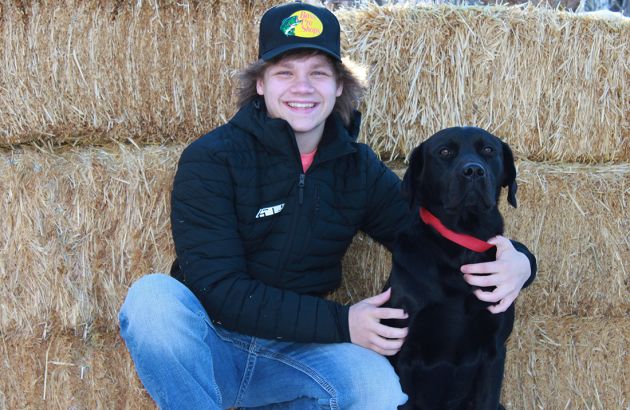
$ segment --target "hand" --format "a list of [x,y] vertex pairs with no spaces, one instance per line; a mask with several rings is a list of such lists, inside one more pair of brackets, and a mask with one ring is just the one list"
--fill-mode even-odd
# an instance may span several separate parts
[[[517,251],[509,240],[502,236],[497,236],[487,241],[497,247],[496,260],[492,262],[465,265],[461,267],[466,282],[473,286],[482,287],[496,287],[490,292],[477,289],[473,292],[479,300],[495,303],[487,309],[494,314],[506,311],[516,298],[525,283],[531,275],[531,267],[528,258],[522,253]],[[486,275],[474,275],[476,274],[488,274]]]
[[349,323],[351,342],[374,351],[385,356],[394,356],[400,349],[408,332],[408,328],[398,328],[386,326],[380,323],[380,319],[407,319],[408,315],[402,309],[386,308],[380,307],[390,299],[391,293],[391,288],[386,291],[370,298],[365,299],[351,306],[349,312]]

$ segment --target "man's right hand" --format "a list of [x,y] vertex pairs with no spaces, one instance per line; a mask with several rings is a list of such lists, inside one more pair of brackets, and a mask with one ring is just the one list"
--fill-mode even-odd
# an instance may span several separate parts
[[351,306],[349,310],[349,326],[351,342],[374,351],[385,356],[394,356],[400,349],[408,332],[408,328],[398,328],[386,326],[380,323],[380,319],[407,319],[408,315],[402,309],[386,308],[380,307],[390,299],[391,293],[391,288],[386,291],[370,298],[365,299]]

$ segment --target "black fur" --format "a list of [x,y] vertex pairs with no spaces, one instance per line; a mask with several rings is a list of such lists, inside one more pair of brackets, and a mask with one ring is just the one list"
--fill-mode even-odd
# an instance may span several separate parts
[[[487,311],[488,304],[477,299],[460,270],[460,265],[495,260],[495,247],[484,253],[473,252],[449,241],[419,220],[416,224],[401,234],[394,248],[392,270],[386,287],[392,287],[390,306],[404,309],[409,315],[408,321],[394,320],[383,322],[396,327],[409,326],[409,333],[401,350],[391,361],[400,377],[403,390],[409,395],[409,401],[402,409],[498,409],[505,358],[505,343],[512,329],[514,318],[514,306],[499,315]],[[414,213],[422,206],[438,217],[444,225],[454,231],[471,235],[484,240],[503,233],[503,219],[497,207],[502,186],[508,188],[508,202],[516,208],[516,172],[512,153],[508,145],[483,129],[470,127],[441,130],[412,151],[409,166],[403,179],[402,188]]]

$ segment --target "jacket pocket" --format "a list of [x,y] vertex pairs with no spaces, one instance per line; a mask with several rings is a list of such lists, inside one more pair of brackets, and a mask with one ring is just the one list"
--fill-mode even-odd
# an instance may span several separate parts
[[246,221],[239,223],[239,233],[243,242],[246,251],[249,252],[256,250],[260,244],[264,242],[273,231],[274,226],[278,221],[286,212],[286,202],[281,200],[261,205]]

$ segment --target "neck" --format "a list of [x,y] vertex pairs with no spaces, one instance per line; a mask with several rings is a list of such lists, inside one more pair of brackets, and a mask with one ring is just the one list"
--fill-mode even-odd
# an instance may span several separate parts
[[300,154],[304,154],[312,152],[317,148],[322,138],[324,129],[324,122],[315,128],[304,132],[294,131],[296,141]]

